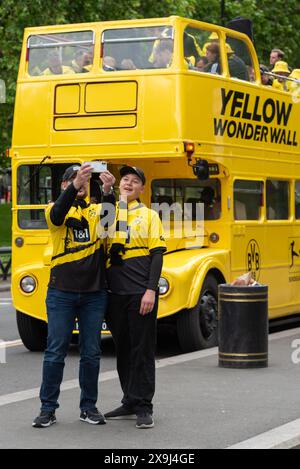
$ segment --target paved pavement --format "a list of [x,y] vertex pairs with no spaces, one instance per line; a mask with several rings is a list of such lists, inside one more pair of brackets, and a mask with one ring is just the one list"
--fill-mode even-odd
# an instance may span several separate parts
[[[58,424],[48,429],[40,431],[29,426],[38,408],[38,388],[27,388],[18,393],[12,392],[0,396],[0,420],[6,424],[1,426],[0,433],[1,447],[10,448],[62,448],[147,449],[178,448],[182,449],[195,448],[226,448],[295,420],[300,416],[299,396],[300,376],[296,365],[291,362],[291,341],[299,336],[300,330],[288,331],[288,337],[280,333],[273,336],[270,345],[270,365],[268,369],[254,370],[230,370],[217,367],[217,349],[161,359],[157,364],[157,392],[155,400],[155,428],[144,432],[137,430],[132,421],[110,421],[106,426],[93,428],[78,421],[78,411],[77,406],[79,395],[77,384],[74,380],[66,380],[61,397],[61,409],[57,412]],[[101,408],[106,411],[116,406],[121,395],[115,370],[102,372],[101,383]],[[22,347],[18,347],[18,356],[24,354]],[[8,351],[8,365],[11,358]]]
[[[79,421],[79,392],[77,380],[78,352],[73,347],[67,361],[64,383],[60,401],[61,407],[57,412],[58,423],[49,429],[38,430],[31,427],[31,422],[39,410],[39,394],[40,374],[43,355],[30,353],[18,341],[12,305],[8,306],[9,294],[3,292],[0,296],[0,322],[1,338],[7,342],[6,363],[0,364],[0,448],[103,448],[110,454],[116,449],[167,449],[178,448],[182,451],[188,449],[245,447],[256,448],[294,447],[300,445],[300,399],[299,395],[300,381],[300,328],[278,332],[270,335],[269,352],[269,367],[265,369],[243,370],[222,369],[218,367],[218,349],[213,349],[181,355],[172,335],[160,335],[157,356],[157,390],[154,402],[155,408],[155,428],[144,431],[136,430],[134,421],[109,421],[105,426],[93,427]],[[121,393],[115,369],[114,349],[110,339],[105,339],[103,352],[99,408],[104,411],[110,410],[118,405]]]
[[1,280],[0,281],[0,292],[9,291],[10,291],[10,279],[9,279],[5,281]]

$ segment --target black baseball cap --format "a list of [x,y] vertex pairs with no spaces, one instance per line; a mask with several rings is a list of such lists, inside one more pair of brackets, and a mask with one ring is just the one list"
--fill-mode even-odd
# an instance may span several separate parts
[[146,180],[145,175],[142,169],[141,169],[137,167],[129,166],[125,166],[120,169],[120,173],[121,177],[123,177],[128,174],[134,174],[138,176],[141,180],[144,186],[146,182]]
[[65,171],[62,178],[62,181],[69,181],[73,179],[76,176],[77,172],[80,168],[80,166],[78,165],[73,165],[69,167],[65,170]]

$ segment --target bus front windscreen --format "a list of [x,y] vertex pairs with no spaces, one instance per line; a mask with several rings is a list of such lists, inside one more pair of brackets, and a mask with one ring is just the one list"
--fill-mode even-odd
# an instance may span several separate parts
[[[17,192],[18,222],[19,228],[26,230],[37,229],[48,229],[44,213],[45,206],[58,198],[61,192],[61,182],[63,173],[70,164],[46,164],[42,165],[36,164],[19,165],[17,172]],[[39,204],[42,208],[38,208]]]

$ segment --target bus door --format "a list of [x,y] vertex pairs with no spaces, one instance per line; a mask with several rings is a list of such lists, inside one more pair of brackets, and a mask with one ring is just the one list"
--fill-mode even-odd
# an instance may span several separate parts
[[262,261],[261,254],[264,250],[264,227],[263,222],[264,182],[259,180],[253,180],[235,179],[233,184],[234,202],[233,208],[234,214],[234,223],[232,229],[232,247],[231,251],[232,279],[246,272],[251,271],[254,279],[260,282],[262,279]]
[[292,303],[294,304],[295,312],[299,312],[300,296],[300,228],[300,181],[295,181],[292,185],[291,193],[294,193],[294,197],[291,198],[293,202],[294,208],[295,218],[295,222],[293,225],[293,231],[292,235],[289,239],[286,248],[289,254],[289,282],[290,286]]
[[293,224],[290,216],[291,212],[290,207],[290,182],[275,177],[266,179],[266,206],[265,251],[264,253],[267,272],[265,283],[269,285],[269,297],[271,298],[270,307],[273,309],[270,312],[271,317],[274,317],[291,312],[292,297],[291,296],[291,286],[289,279],[290,264],[289,247],[293,233]]
[[[257,282],[269,285],[269,307],[273,310],[271,313],[272,317],[276,317],[276,311],[284,307],[289,308],[291,301],[291,292],[289,280],[289,252],[286,248],[293,231],[292,224],[289,220],[289,182],[275,179],[264,181],[235,179],[234,184],[234,216],[235,220],[232,232],[232,274],[234,278],[244,272],[251,271],[254,278]],[[265,199],[265,217],[263,208]]]

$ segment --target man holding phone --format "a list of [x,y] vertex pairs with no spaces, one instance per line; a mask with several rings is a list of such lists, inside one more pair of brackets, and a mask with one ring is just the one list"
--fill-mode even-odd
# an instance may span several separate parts
[[[51,262],[51,269],[46,302],[48,321],[48,338],[43,367],[43,379],[40,392],[41,412],[32,425],[37,428],[49,427],[56,422],[55,410],[59,407],[58,400],[63,374],[65,358],[71,339],[77,317],[80,333],[80,362],[79,379],[81,391],[80,407],[81,411],[80,420],[94,425],[107,423],[96,407],[98,395],[98,381],[100,365],[100,334],[107,301],[105,266],[105,256],[103,240],[96,233],[102,206],[87,203],[88,188],[93,166],[86,162],[82,167],[74,165],[66,169],[62,179],[62,193],[56,202],[46,208],[46,218],[52,239],[53,251]],[[115,198],[111,191],[116,178],[103,167],[104,171],[99,175],[103,185],[103,202],[115,204]]]

